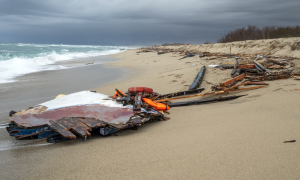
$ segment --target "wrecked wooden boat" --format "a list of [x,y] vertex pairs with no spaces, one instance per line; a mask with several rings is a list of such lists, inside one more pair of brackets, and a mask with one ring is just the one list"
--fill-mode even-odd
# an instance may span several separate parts
[[161,120],[164,115],[153,109],[146,110],[142,108],[138,113],[134,113],[132,104],[124,106],[120,104],[103,94],[87,91],[79,92],[63,96],[35,106],[26,110],[21,111],[14,114],[7,119],[11,122],[7,128],[8,133],[17,139],[32,138],[43,139],[47,139],[48,142],[55,142],[70,139],[75,139],[78,137],[84,137],[91,136],[92,132],[97,132],[102,136],[108,135],[123,129],[131,128],[135,128],[151,120]]

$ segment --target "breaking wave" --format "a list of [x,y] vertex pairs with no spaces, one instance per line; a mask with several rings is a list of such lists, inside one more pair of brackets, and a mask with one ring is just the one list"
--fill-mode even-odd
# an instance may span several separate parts
[[65,61],[73,59],[82,58],[92,57],[104,55],[114,54],[122,51],[119,49],[129,49],[129,47],[107,46],[101,46],[79,45],[57,45],[53,44],[49,45],[43,44],[24,44],[21,43],[17,44],[0,44],[0,84],[2,83],[15,82],[15,77],[27,74],[41,71],[62,69],[67,68],[61,65],[55,65],[56,62],[61,61]]

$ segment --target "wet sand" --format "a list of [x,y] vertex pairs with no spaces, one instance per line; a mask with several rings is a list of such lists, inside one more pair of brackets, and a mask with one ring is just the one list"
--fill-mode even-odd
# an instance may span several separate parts
[[[193,106],[172,108],[168,116],[172,119],[165,121],[148,123],[136,130],[126,130],[115,133],[119,136],[95,137],[87,141],[79,140],[60,143],[48,146],[36,146],[23,149],[17,149],[6,151],[0,151],[1,159],[1,175],[5,178],[11,177],[25,179],[180,179],[299,179],[300,174],[298,170],[300,157],[299,148],[300,127],[299,114],[300,82],[292,79],[285,80],[271,81],[268,87],[255,90],[236,93],[237,95],[246,94],[249,95],[232,101]],[[171,53],[158,56],[157,53],[142,53],[137,55],[134,49],[111,56],[122,60],[109,63],[109,67],[122,67],[134,72],[127,75],[127,79],[110,83],[95,89],[99,92],[110,95],[114,94],[114,88],[118,88],[123,91],[132,86],[142,86],[151,87],[157,92],[161,93],[176,92],[188,87],[192,82],[197,73],[203,65],[218,64],[218,60],[206,60],[195,57],[178,60],[181,56]],[[219,83],[230,77],[231,70],[222,71],[218,69],[208,68],[201,86],[208,90],[211,85]],[[283,141],[296,139],[296,143],[283,143]],[[295,62],[298,67],[299,62]]]

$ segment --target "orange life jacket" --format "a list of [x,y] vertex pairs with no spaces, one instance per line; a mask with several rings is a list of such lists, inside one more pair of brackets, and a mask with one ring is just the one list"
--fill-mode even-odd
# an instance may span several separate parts
[[151,106],[154,107],[158,110],[169,110],[170,108],[170,107],[162,103],[158,103],[153,101],[150,99],[146,98],[142,98],[142,100]]
[[[114,94],[113,99],[117,99],[115,98],[119,95],[117,91],[116,90],[115,96]],[[119,90],[120,94],[121,92],[123,96],[125,94],[123,92]]]

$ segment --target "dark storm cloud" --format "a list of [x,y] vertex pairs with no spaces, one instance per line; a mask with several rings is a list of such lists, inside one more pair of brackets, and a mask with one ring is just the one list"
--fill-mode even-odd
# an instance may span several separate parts
[[49,0],[45,1],[37,0],[0,0],[0,41],[7,42],[43,43],[86,44],[117,45],[140,45],[170,42],[176,42],[203,43],[206,41],[214,42],[229,31],[249,25],[256,25],[260,27],[267,26],[293,26],[298,24],[300,16],[298,12],[300,5],[298,0],[212,0],[208,1],[200,0],[171,1],[167,0],[145,0],[141,1],[133,0],[129,1],[119,0],[87,0],[83,1],[75,0]]

